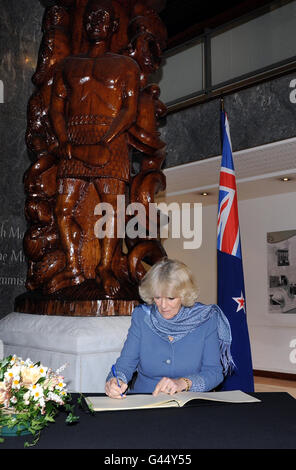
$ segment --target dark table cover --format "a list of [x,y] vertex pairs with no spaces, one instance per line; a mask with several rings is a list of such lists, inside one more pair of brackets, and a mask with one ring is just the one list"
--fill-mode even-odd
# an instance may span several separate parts
[[[77,407],[76,411],[80,418],[77,424],[69,425],[65,423],[66,414],[62,412],[57,416],[56,421],[43,430],[37,444],[32,449],[132,449],[135,453],[137,449],[275,449],[296,449],[296,400],[287,393],[277,392],[275,393],[258,393],[252,394],[263,401],[254,403],[230,404],[200,400],[195,401],[181,408],[172,408],[88,413]],[[31,435],[27,436],[6,437],[4,443],[0,444],[0,449],[23,449],[25,441],[32,441]],[[73,394],[73,401],[75,404],[79,395]]]

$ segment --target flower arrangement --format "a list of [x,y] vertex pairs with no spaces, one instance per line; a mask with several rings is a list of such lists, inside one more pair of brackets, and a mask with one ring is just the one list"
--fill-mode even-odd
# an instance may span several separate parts
[[[39,438],[41,430],[50,423],[55,421],[55,417],[61,406],[68,412],[66,423],[75,423],[79,418],[73,415],[73,406],[69,403],[71,396],[67,391],[63,376],[61,374],[62,370],[67,366],[65,365],[55,372],[51,369],[42,365],[40,362],[34,363],[28,358],[24,362],[21,358],[14,355],[7,357],[0,361],[0,440],[1,438],[1,429],[15,429],[16,434],[26,433],[30,433],[35,436],[34,445]],[[26,442],[25,446],[31,445]]]

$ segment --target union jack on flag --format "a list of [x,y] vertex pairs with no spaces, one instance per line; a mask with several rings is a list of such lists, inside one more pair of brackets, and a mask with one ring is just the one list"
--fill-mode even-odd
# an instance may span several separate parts
[[227,114],[223,111],[221,116],[222,120],[222,134],[223,142],[219,189],[219,199],[217,229],[217,271],[218,277],[217,288],[218,304],[227,317],[231,327],[232,336],[231,353],[236,367],[231,375],[226,376],[221,386],[221,390],[234,390],[238,389],[247,392],[254,392],[254,386],[251,353],[246,314],[246,305],[240,236],[238,210],[237,192],[232,154],[232,149]]
[[238,214],[237,193],[235,175],[232,156],[232,148],[230,136],[229,125],[226,113],[223,113],[222,120],[223,146],[220,175],[219,194],[218,216],[217,239],[217,248],[219,250],[237,257],[241,258],[241,247]]

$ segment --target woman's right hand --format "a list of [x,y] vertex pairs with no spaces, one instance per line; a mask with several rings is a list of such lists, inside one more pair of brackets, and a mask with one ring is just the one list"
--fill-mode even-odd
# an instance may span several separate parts
[[107,395],[111,398],[122,399],[120,398],[124,398],[127,396],[123,393],[127,390],[127,384],[122,381],[119,378],[120,388],[117,383],[117,379],[113,377],[105,384],[105,391]]

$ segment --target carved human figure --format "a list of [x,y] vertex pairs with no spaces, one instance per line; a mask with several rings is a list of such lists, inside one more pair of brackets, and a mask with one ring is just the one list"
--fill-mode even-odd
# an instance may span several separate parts
[[74,212],[86,191],[89,184],[93,183],[101,201],[110,203],[114,210],[108,221],[109,226],[114,227],[114,237],[106,237],[101,240],[101,260],[96,269],[97,281],[102,283],[107,297],[116,295],[120,288],[119,282],[112,271],[111,264],[118,242],[116,234],[116,213],[117,195],[124,195],[130,178],[129,157],[126,131],[136,119],[140,70],[135,61],[129,57],[109,52],[110,40],[117,27],[111,0],[91,0],[86,7],[84,17],[84,27],[91,45],[87,55],[68,56],[60,65],[54,79],[50,116],[59,145],[57,152],[60,159],[58,167],[58,192],[55,212],[62,245],[66,255],[67,265],[63,271],[53,277],[48,287],[50,293],[65,287],[82,283],[84,279],[79,260],[79,249],[83,241],[81,230],[74,216]]
[[[157,84],[148,84],[148,77],[159,68],[161,61],[161,49],[165,40],[163,30],[159,30],[157,21],[155,31],[153,27],[155,18],[153,13],[153,21],[141,16],[136,16],[130,24],[129,31],[132,36],[128,47],[124,52],[138,63],[141,72],[140,81],[140,89],[138,101],[138,110],[136,122],[128,129],[128,140],[131,146],[141,153],[140,171],[133,177],[130,187],[130,202],[140,203],[145,209],[145,215],[138,214],[138,222],[147,235],[146,239],[130,239],[126,236],[126,244],[129,250],[129,265],[130,275],[136,282],[140,281],[145,272],[141,262],[144,257],[148,264],[152,264],[165,255],[159,235],[160,212],[151,213],[150,208],[156,194],[166,186],[164,173],[160,169],[165,156],[165,144],[161,139],[158,130],[159,118],[166,114],[166,106],[159,100],[160,90]],[[156,235],[151,237],[151,227]]]

